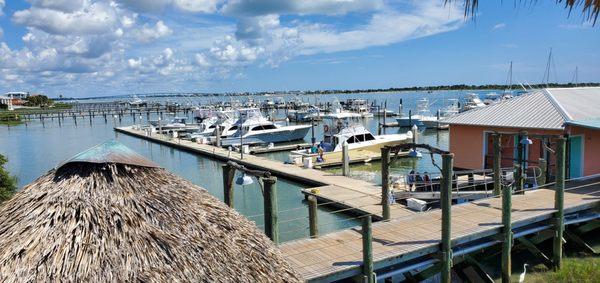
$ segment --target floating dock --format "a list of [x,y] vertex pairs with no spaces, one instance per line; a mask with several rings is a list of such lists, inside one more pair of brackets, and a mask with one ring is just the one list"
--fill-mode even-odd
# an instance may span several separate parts
[[[384,279],[404,270],[409,271],[419,267],[423,268],[438,263],[441,239],[441,210],[436,209],[427,212],[401,217],[393,217],[390,221],[374,223],[372,227],[372,249],[374,268],[379,280]],[[363,261],[361,227],[356,227],[328,234],[312,239],[302,239],[281,244],[280,248],[290,264],[307,282],[328,282],[352,278],[360,275]],[[462,256],[500,243],[497,237],[502,231],[502,198],[489,198],[451,207],[451,230],[452,246],[454,258],[458,262]],[[523,195],[514,195],[512,199],[512,224],[515,239],[552,228],[554,213],[555,191],[550,189],[541,189],[527,192]],[[565,225],[580,223],[600,218],[600,214],[593,210],[600,204],[600,177],[593,180],[568,182],[564,197]],[[576,188],[587,183],[586,187]]]
[[[309,169],[254,155],[246,154],[242,160],[239,153],[215,146],[197,143],[185,140],[169,138],[159,134],[147,134],[147,132],[130,127],[116,127],[115,131],[153,142],[194,153],[225,162],[232,161],[251,169],[267,171],[276,176],[314,187],[318,187],[318,198],[327,202],[336,202],[349,207],[348,212],[359,214],[371,214],[374,219],[381,219],[382,212],[381,199],[381,187],[368,182],[334,174],[315,169]],[[392,217],[397,217],[416,213],[399,204],[394,203],[390,207]],[[303,192],[310,193],[310,189]]]

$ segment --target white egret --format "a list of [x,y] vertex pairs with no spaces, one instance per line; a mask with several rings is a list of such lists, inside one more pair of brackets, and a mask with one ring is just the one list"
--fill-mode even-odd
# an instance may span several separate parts
[[527,267],[528,265],[526,262],[523,266],[524,270],[523,271],[520,275],[519,279],[519,283],[523,283],[525,279]]

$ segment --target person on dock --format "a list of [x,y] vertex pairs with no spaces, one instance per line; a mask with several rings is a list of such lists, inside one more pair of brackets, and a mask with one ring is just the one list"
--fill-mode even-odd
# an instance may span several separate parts
[[424,177],[423,177],[425,188],[426,190],[430,190],[433,191],[432,182],[430,177],[428,173],[429,172],[424,172]]
[[415,183],[415,174],[414,170],[411,170],[408,175],[407,178],[407,182],[409,191],[412,191]]

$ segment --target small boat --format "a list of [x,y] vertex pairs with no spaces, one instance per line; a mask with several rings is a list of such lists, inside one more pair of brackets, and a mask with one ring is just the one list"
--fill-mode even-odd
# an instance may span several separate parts
[[367,101],[363,99],[355,99],[349,101],[349,110],[352,112],[359,114],[361,117],[366,118],[370,118],[374,116],[374,114],[369,110],[369,106]]
[[486,106],[486,104],[482,102],[482,101],[476,93],[469,93],[465,99],[465,102],[460,112],[464,112],[470,110],[480,108],[482,108]]
[[199,125],[195,123],[187,123],[187,117],[175,117],[170,121],[163,124],[160,120],[156,121],[150,121],[150,125],[154,126],[155,130],[165,132],[175,132],[173,131],[182,132],[191,132],[199,130]]
[[138,107],[136,108],[142,107],[146,107],[148,103],[148,102],[141,99],[138,96],[134,95],[131,101],[128,102],[129,106],[134,107]]
[[240,109],[239,112],[240,119],[232,126],[237,126],[236,131],[231,135],[229,135],[221,141],[222,146],[238,146],[241,144],[264,144],[286,142],[301,140],[306,136],[312,125],[305,125],[283,126],[274,123],[264,118],[258,109],[254,108],[249,109]]
[[322,115],[321,110],[317,107],[312,105],[307,108],[309,109],[297,110],[289,110],[287,116],[290,121],[304,122],[317,121],[322,119]]
[[368,161],[374,158],[380,158],[381,147],[391,145],[395,145],[407,142],[412,141],[412,134],[410,131],[405,134],[379,135],[379,136],[374,135],[358,122],[360,117],[353,116],[346,113],[332,114],[325,116],[324,134],[323,139],[319,145],[323,150],[322,156],[313,148],[309,149],[292,151],[289,156],[290,162],[296,164],[302,163],[307,158],[311,158],[314,164],[324,163],[331,164],[337,164],[341,162],[342,158],[342,149],[344,141],[348,143],[349,155],[350,159],[357,160]]

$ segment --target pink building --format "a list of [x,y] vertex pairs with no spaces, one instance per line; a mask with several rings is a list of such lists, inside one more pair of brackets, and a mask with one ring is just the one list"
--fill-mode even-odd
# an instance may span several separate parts
[[482,108],[465,112],[445,120],[450,126],[450,151],[455,154],[455,167],[462,169],[472,169],[491,168],[493,152],[491,134],[496,133],[503,134],[501,142],[503,167],[511,167],[516,157],[516,146],[526,132],[533,143],[527,147],[525,155],[528,164],[537,165],[540,158],[547,160],[552,173],[555,160],[551,151],[554,147],[553,142],[556,137],[563,136],[567,137],[567,175],[571,178],[600,174],[600,87],[590,87],[588,88],[577,88],[545,89],[529,93]]

